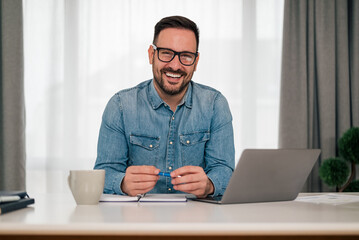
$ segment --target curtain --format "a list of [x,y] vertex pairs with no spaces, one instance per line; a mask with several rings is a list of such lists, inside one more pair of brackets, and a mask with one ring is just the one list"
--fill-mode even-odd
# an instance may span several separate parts
[[333,190],[322,184],[320,180],[318,170],[322,160],[338,155],[337,142],[344,132],[352,126],[359,126],[359,0],[309,0],[293,1],[287,0],[285,4],[284,17],[281,89],[279,140],[279,148],[318,148],[322,149],[321,158],[314,168],[305,187],[304,191],[329,191]]
[[0,17],[1,21],[0,28],[0,94],[1,101],[0,104],[0,190],[25,190],[25,119],[24,96],[23,63],[23,31],[22,0],[0,0]]
[[[232,110],[237,160],[244,148],[276,148],[278,139],[279,91],[283,6],[283,1],[271,0],[140,0],[133,1],[115,0],[24,0],[25,77],[25,91],[27,114],[27,173],[29,181],[38,180],[37,189],[43,188],[60,190],[66,177],[57,171],[66,172],[70,169],[92,169],[96,158],[97,140],[102,114],[107,102],[113,94],[122,89],[132,87],[141,82],[152,78],[152,69],[148,61],[147,50],[152,41],[155,24],[164,16],[183,15],[198,23],[200,31],[200,41],[199,45],[200,59],[193,80],[220,90],[226,97]],[[56,187],[50,187],[51,179],[57,179]]]

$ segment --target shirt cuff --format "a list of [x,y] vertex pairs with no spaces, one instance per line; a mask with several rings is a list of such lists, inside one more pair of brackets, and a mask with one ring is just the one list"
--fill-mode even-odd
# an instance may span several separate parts
[[221,182],[214,176],[207,175],[207,176],[212,183],[214,188],[213,194],[207,195],[210,197],[214,197],[219,195],[223,195],[222,191],[221,190],[221,186],[220,188]]
[[125,175],[125,173],[119,173],[117,177],[114,179],[113,184],[113,189],[116,194],[123,195],[128,195],[124,193],[121,188],[121,184]]

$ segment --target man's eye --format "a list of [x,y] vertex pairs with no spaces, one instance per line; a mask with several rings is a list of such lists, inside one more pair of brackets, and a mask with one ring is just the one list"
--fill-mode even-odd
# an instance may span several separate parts
[[170,51],[162,51],[162,54],[165,55],[172,55],[174,54]]
[[186,59],[192,59],[193,57],[193,55],[189,54],[183,54],[180,56]]

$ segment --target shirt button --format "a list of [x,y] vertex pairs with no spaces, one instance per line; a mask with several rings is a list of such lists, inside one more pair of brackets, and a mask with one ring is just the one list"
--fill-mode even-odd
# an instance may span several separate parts
[[188,144],[191,142],[188,140],[185,142]]
[[173,169],[171,168],[173,167],[168,167],[169,170]]
[[152,146],[154,145],[149,145],[150,148],[154,147]]
[[168,187],[168,191],[171,191],[173,189],[169,188]]
[[172,141],[169,142],[171,146],[173,143]]
[[172,117],[172,121],[173,120],[176,118]]

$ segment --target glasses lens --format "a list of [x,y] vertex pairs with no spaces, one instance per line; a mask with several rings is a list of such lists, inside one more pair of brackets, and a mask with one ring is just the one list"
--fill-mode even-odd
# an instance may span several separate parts
[[194,62],[195,58],[195,54],[191,53],[183,52],[185,53],[180,53],[180,60],[182,64],[187,65],[192,65]]
[[170,62],[173,58],[175,53],[172,51],[168,49],[162,49],[159,51],[159,55],[158,55],[160,60],[166,62]]

